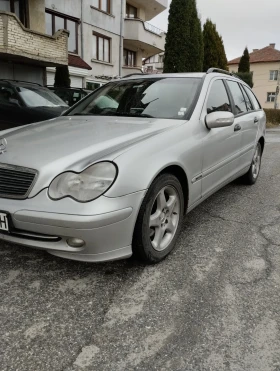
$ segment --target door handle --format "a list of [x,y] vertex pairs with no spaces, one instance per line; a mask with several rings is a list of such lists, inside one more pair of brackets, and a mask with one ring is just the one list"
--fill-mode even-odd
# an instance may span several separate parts
[[254,123],[258,123],[259,121],[259,120],[256,116],[254,119]]
[[241,130],[241,126],[238,124],[237,123],[234,127],[234,131],[237,132],[235,131],[240,131]]

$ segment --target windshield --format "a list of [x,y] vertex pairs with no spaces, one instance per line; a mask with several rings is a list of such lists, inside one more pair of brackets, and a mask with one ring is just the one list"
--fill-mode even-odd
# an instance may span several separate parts
[[170,119],[184,119],[189,111],[197,91],[201,79],[192,77],[184,78],[152,78],[132,80],[125,80],[109,83],[85,99],[73,109],[66,114],[69,115],[91,115],[114,116],[147,117]]
[[19,94],[27,106],[32,107],[68,107],[66,103],[62,101],[59,97],[52,92],[50,90],[41,88],[42,89],[35,87],[18,87],[16,88]]

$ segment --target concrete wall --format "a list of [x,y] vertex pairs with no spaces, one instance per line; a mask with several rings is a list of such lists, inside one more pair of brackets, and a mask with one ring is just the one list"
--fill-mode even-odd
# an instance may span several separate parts
[[30,29],[39,32],[45,33],[45,27],[46,29],[45,20],[45,0],[30,0],[28,1],[29,7],[29,18],[30,22],[29,23]]
[[[106,76],[110,77],[119,75],[119,56],[121,13],[121,4],[123,4],[124,14],[125,18],[126,4],[126,0],[111,0],[111,7],[110,14],[105,13],[92,7],[92,0],[83,0],[83,12],[81,12],[81,0],[62,0],[58,1],[50,0],[45,0],[46,8],[81,19],[83,22],[83,47],[84,53],[82,57],[93,69],[88,72],[87,80],[92,81],[98,81],[103,83],[109,80],[97,78],[100,76]],[[137,68],[122,68],[124,74],[136,72],[140,72],[142,67],[142,58],[158,53],[164,46],[164,42],[162,38],[144,29],[143,23],[131,21],[136,24],[132,30],[140,40],[140,43],[133,40],[126,45],[127,40],[124,40],[124,46],[137,52]],[[105,63],[93,60],[93,31],[108,37],[111,39],[111,59],[110,63]],[[167,4],[167,0],[151,0],[147,1],[129,0],[127,1],[138,8],[138,17],[146,21],[146,10],[160,13],[164,8],[164,4]],[[82,25],[79,25],[79,53],[81,56],[81,33]],[[147,54],[147,44],[152,47],[152,52]],[[154,44],[159,44],[159,49],[155,48]],[[158,10],[154,10],[156,6]]]
[[168,6],[168,0],[128,0],[128,2],[140,9],[140,14],[138,14],[138,17],[146,21],[150,20],[165,10]]
[[[254,85],[253,90],[261,104],[263,108],[274,108],[274,102],[267,102],[267,92],[275,92],[277,85],[277,81],[269,81],[270,75],[270,70],[279,70],[280,64],[279,62],[267,62],[265,63],[252,63],[250,69],[253,74],[253,81]],[[235,65],[229,65],[229,72],[238,72],[238,64]],[[278,102],[279,104],[279,99]]]
[[22,25],[14,15],[6,13],[0,12],[0,53],[11,54],[11,61],[15,55],[18,58],[24,58],[32,61],[41,62],[58,65],[63,65],[68,64],[68,33],[65,31],[59,32],[53,37],[38,33],[24,28]]

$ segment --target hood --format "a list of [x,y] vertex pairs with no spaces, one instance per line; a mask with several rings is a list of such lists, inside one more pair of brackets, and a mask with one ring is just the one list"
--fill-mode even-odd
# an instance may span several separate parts
[[104,158],[113,159],[113,155],[118,152],[150,137],[177,126],[181,124],[182,120],[172,120],[120,117],[116,118],[112,117],[99,116],[91,117],[61,117],[41,123],[32,124],[7,133],[3,136],[0,132],[0,138],[6,137],[7,143],[7,151],[0,156],[0,163],[3,163],[36,169],[39,173],[39,177],[30,197],[42,189],[48,186],[51,180],[60,173],[67,170],[80,171],[95,162]]

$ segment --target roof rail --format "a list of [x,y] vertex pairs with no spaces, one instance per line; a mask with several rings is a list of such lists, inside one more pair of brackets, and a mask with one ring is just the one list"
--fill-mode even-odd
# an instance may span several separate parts
[[222,69],[216,68],[209,68],[207,72],[207,74],[217,72],[229,75],[238,79],[244,82],[241,78],[234,73],[232,73],[228,71]]
[[139,75],[143,76],[144,75],[149,75],[146,73],[134,73],[127,75],[122,77],[122,78],[126,78],[134,76],[139,76]]
[[222,69],[216,68],[209,68],[207,72],[207,74],[217,72],[222,73],[233,76],[234,74],[228,71]]
[[19,80],[9,79],[0,79],[0,81],[2,81],[10,83],[14,82],[19,83],[24,83],[37,85],[41,87],[42,87],[42,85],[38,83],[26,81]]

